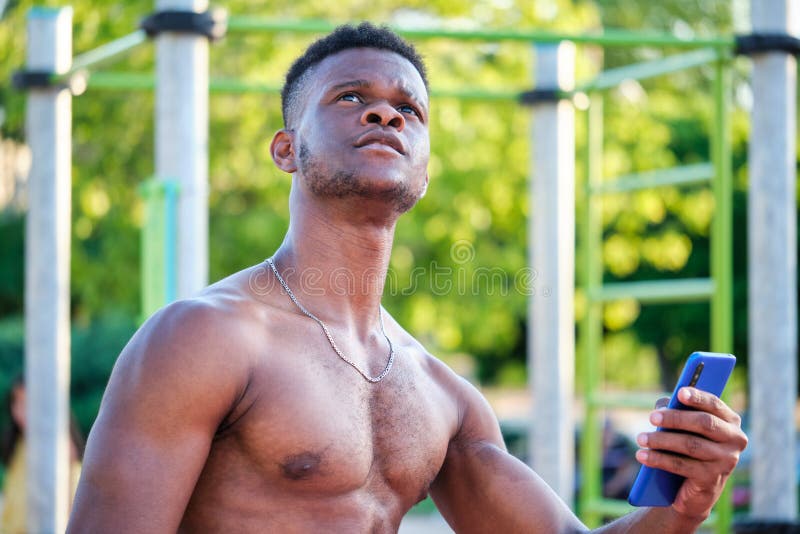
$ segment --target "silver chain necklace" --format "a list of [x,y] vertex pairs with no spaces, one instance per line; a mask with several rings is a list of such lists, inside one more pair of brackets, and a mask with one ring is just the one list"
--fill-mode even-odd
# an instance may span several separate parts
[[345,362],[351,366],[368,381],[372,383],[380,382],[389,372],[393,364],[395,353],[392,343],[385,331],[384,324],[381,311],[379,306],[379,320],[381,331],[389,345],[389,355],[387,364],[383,371],[376,377],[372,377],[367,374],[352,361],[343,354],[337,346],[332,337],[329,330],[322,320],[305,308],[297,299],[286,282],[279,273],[272,258],[267,258],[267,262],[271,268],[275,276],[292,301],[300,310],[303,314],[317,322],[324,332],[331,346],[338,356]]

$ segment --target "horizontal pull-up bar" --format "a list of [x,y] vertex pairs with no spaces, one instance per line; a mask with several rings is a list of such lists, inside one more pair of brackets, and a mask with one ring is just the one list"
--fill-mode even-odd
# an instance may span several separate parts
[[[94,89],[117,90],[149,90],[155,88],[155,77],[150,74],[143,74],[127,72],[99,72],[93,74],[89,80],[89,87]],[[233,79],[217,78],[210,81],[208,90],[212,93],[223,94],[227,93],[234,94],[250,93],[271,94],[279,94],[281,89],[279,84]],[[498,101],[517,101],[522,91],[494,91],[477,88],[467,89],[458,89],[432,90],[431,95],[435,97],[450,98],[457,98],[467,100]]]
[[[509,39],[543,43],[570,40],[588,43],[643,45],[655,38],[661,41],[696,46],[703,44],[704,48],[664,58],[606,70],[593,80],[570,92],[548,91],[548,99],[572,98],[575,94],[612,88],[625,80],[642,80],[710,63],[728,54],[735,44],[735,39],[701,40],[692,41],[678,39],[673,36],[615,31],[607,32],[600,36],[558,34],[543,32],[507,31],[480,31],[414,29],[395,28],[398,32],[407,36],[426,37],[445,37],[457,39]],[[139,30],[77,56],[68,72],[51,76],[48,83],[66,85],[73,89],[73,94],[80,94],[87,85],[88,71],[135,48],[147,40],[147,32]],[[228,22],[230,31],[256,30],[265,31],[324,32],[336,27],[333,23],[322,21],[304,21],[290,22],[256,18],[232,17]],[[434,90],[431,95],[469,100],[494,101],[518,101],[526,105],[541,99],[534,98],[540,91],[496,91],[479,89]],[[128,73],[97,73],[92,76],[91,86],[100,89],[152,89],[154,84],[153,76]],[[210,82],[210,91],[216,93],[277,93],[281,87],[269,83],[244,81],[232,79],[217,79]],[[730,51],[719,49],[722,45],[731,47]]]
[[[604,71],[595,79],[583,85],[574,91],[545,91],[548,100],[567,98],[572,98],[575,94],[607,89],[614,87],[624,80],[642,80],[699,66],[715,61],[721,56],[720,52],[714,49],[705,48],[698,50]],[[530,97],[538,91],[510,90],[497,91],[477,88],[465,89],[432,89],[431,96],[487,101],[518,101],[524,104],[535,103]],[[155,84],[153,76],[148,74],[108,72],[93,74],[89,85],[94,88],[118,90],[131,89],[140,90],[153,88]],[[214,93],[263,93],[272,94],[280,92],[281,85],[254,81],[246,81],[235,79],[212,79],[209,90]],[[115,48],[116,41],[104,46],[109,47],[107,55],[95,54],[95,63],[124,51],[122,42]],[[84,56],[78,56],[76,62]]]
[[[567,34],[530,30],[497,30],[430,28],[413,28],[389,25],[393,30],[408,38],[450,38],[458,40],[497,41],[520,41],[545,44],[566,41],[582,44],[594,44],[608,46],[670,46],[680,48],[733,48],[736,43],[734,37],[725,37],[690,39],[680,38],[674,35],[649,32],[633,32],[618,30],[608,30],[598,34]],[[228,20],[228,32],[275,32],[284,31],[296,33],[326,33],[334,29],[338,24],[332,22],[319,20],[304,20],[290,21],[258,17],[231,16]]]

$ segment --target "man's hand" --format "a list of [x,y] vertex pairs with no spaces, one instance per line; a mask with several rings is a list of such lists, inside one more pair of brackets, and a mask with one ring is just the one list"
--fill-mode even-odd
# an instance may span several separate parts
[[718,499],[728,478],[735,468],[748,440],[741,428],[741,417],[716,396],[691,387],[684,387],[679,390],[678,399],[683,404],[695,410],[658,409],[651,413],[650,420],[655,426],[684,432],[652,432],[639,434],[637,443],[643,448],[636,452],[636,457],[642,464],[681,475],[686,479],[673,504],[673,510],[689,518],[706,518]]

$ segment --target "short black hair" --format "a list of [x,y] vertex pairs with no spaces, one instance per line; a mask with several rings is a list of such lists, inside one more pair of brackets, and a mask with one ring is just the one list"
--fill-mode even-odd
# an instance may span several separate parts
[[308,70],[329,56],[351,48],[374,48],[393,52],[407,59],[418,71],[427,90],[428,86],[425,66],[422,58],[413,46],[386,26],[377,27],[370,23],[364,22],[357,26],[349,25],[343,25],[336,28],[333,32],[311,44],[302,56],[295,60],[286,75],[285,82],[281,92],[282,110],[284,125],[288,127],[288,117],[290,108],[302,85],[301,81]]

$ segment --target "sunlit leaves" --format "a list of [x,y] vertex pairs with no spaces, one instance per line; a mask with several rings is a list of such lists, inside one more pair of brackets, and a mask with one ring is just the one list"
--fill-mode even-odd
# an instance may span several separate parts
[[668,231],[661,234],[652,235],[645,238],[642,242],[642,256],[652,265],[658,270],[669,271],[679,271],[685,266],[691,252],[692,246],[691,240],[684,234],[673,231]]
[[642,345],[640,340],[632,330],[607,333],[603,341],[604,367],[603,378],[606,386],[637,391],[647,388],[657,388],[661,378],[657,351],[653,346]]
[[603,248],[603,254],[606,268],[616,276],[621,277],[625,277],[636,271],[639,265],[640,259],[640,253],[638,245],[639,238],[625,238],[618,234],[612,234],[605,242]]

